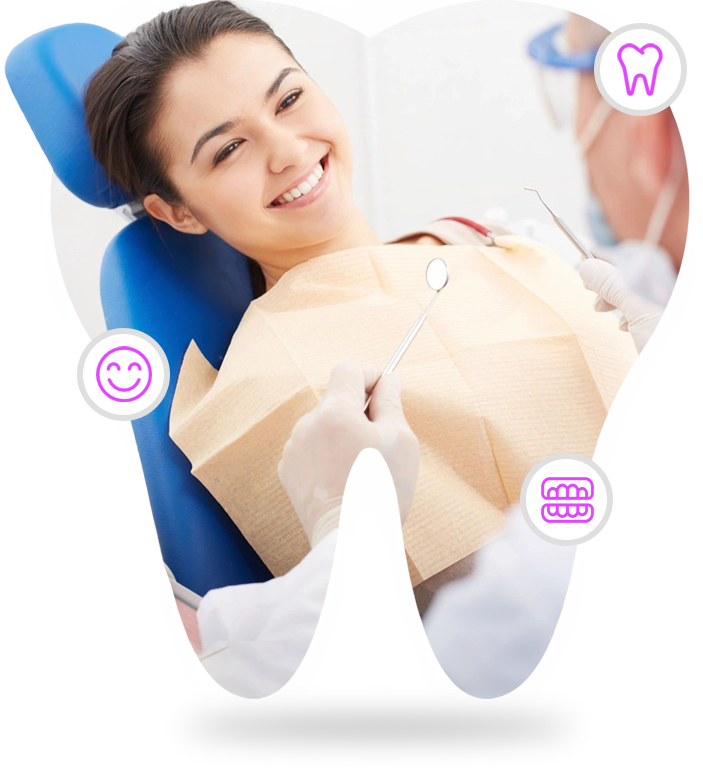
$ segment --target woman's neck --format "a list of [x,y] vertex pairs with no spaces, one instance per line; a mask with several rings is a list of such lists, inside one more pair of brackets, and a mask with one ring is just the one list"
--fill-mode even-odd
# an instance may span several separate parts
[[266,283],[266,291],[270,290],[289,268],[321,255],[365,245],[378,245],[383,243],[373,231],[361,212],[357,208],[356,215],[349,223],[346,229],[331,239],[321,243],[286,252],[287,268],[270,264],[263,261],[259,261]]

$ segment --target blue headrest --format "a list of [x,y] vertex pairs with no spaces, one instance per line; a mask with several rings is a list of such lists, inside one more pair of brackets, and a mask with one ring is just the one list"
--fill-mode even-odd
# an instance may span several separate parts
[[170,409],[184,354],[192,338],[213,366],[218,370],[241,318],[253,297],[247,259],[211,232],[199,236],[184,234],[144,217],[123,229],[108,246],[101,269],[101,297],[108,329],[125,327],[146,332],[161,345],[169,361],[171,380],[166,396],[153,412],[132,422],[163,557],[181,584],[202,595],[212,588],[270,579],[272,575],[219,504],[190,472],[190,462],[168,435]]
[[32,35],[14,48],[6,60],[5,73],[13,93],[54,171],[65,186],[83,201],[96,206],[113,208],[128,203],[129,199],[122,190],[109,183],[102,166],[92,156],[82,100],[83,89],[88,79],[111,55],[113,48],[122,38],[109,30],[91,24],[69,24],[54,27]]
[[[213,234],[185,235],[145,217],[125,227],[110,243],[103,258],[101,277],[101,300],[108,329],[126,327],[146,332],[161,345],[169,361],[171,376],[170,388],[160,405],[150,414],[132,422],[163,556],[179,582],[202,596],[211,588],[270,579],[269,571],[215,499],[191,473],[189,461],[168,436],[169,414],[183,356],[192,338],[214,367],[219,368],[232,336],[253,296],[247,258]],[[81,96],[85,82],[108,57],[121,37],[103,28],[85,24],[69,24],[45,30],[18,44],[6,61],[6,74],[13,92],[57,176],[76,196],[93,205],[115,207],[129,202],[124,193],[109,184],[102,167],[92,158]]]

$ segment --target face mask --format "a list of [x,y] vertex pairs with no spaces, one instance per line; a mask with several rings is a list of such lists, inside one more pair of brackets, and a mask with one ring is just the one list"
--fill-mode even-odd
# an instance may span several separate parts
[[[659,244],[663,232],[685,172],[683,153],[674,152],[667,177],[654,205],[643,240],[630,239],[619,242],[607,221],[600,202],[593,192],[590,193],[587,215],[588,226],[600,253],[623,272],[626,282],[634,291],[660,305],[666,305],[677,277],[669,255]],[[602,100],[594,111],[578,141],[583,159],[588,149],[600,132],[612,108]]]
[[[604,214],[602,206],[594,192],[590,191],[586,214],[587,224],[595,244],[602,247],[611,247],[616,245],[618,241]],[[605,122],[611,113],[612,108],[605,100],[600,100],[587,122],[581,134],[577,138],[581,159],[585,165],[586,154],[596,138],[600,133]]]
[[588,228],[595,244],[601,247],[614,247],[618,242],[618,240],[606,219],[600,202],[596,195],[590,191],[586,215]]

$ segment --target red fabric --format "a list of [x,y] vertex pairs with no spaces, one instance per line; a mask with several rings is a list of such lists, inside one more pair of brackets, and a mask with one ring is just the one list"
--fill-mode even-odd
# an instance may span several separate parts
[[457,216],[448,216],[450,217],[438,218],[441,220],[451,220],[459,222],[472,228],[479,233],[485,237],[487,237],[491,234],[490,230],[473,221],[466,218],[461,217]]
[[159,613],[161,618],[160,645],[161,655],[173,655],[173,641],[181,641],[181,651],[187,648],[200,653],[200,633],[198,629],[198,620],[195,610],[167,593],[163,588],[159,588]]

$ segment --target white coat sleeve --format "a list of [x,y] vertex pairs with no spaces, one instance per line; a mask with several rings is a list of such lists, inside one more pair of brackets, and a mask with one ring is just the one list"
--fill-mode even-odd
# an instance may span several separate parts
[[201,601],[197,614],[202,647],[201,661],[212,677],[223,687],[240,696],[252,698],[264,697],[277,691],[292,677],[302,661],[313,637],[322,608],[329,580],[338,530],[328,533],[289,573],[265,582],[226,587],[209,591]]
[[507,515],[506,532],[479,550],[471,574],[444,587],[436,595],[423,619],[426,634],[440,665],[457,686],[474,697],[491,698],[506,694],[521,685],[538,665],[548,646],[557,624],[569,584],[576,548],[549,543],[537,536],[527,525],[519,509],[514,507]]

